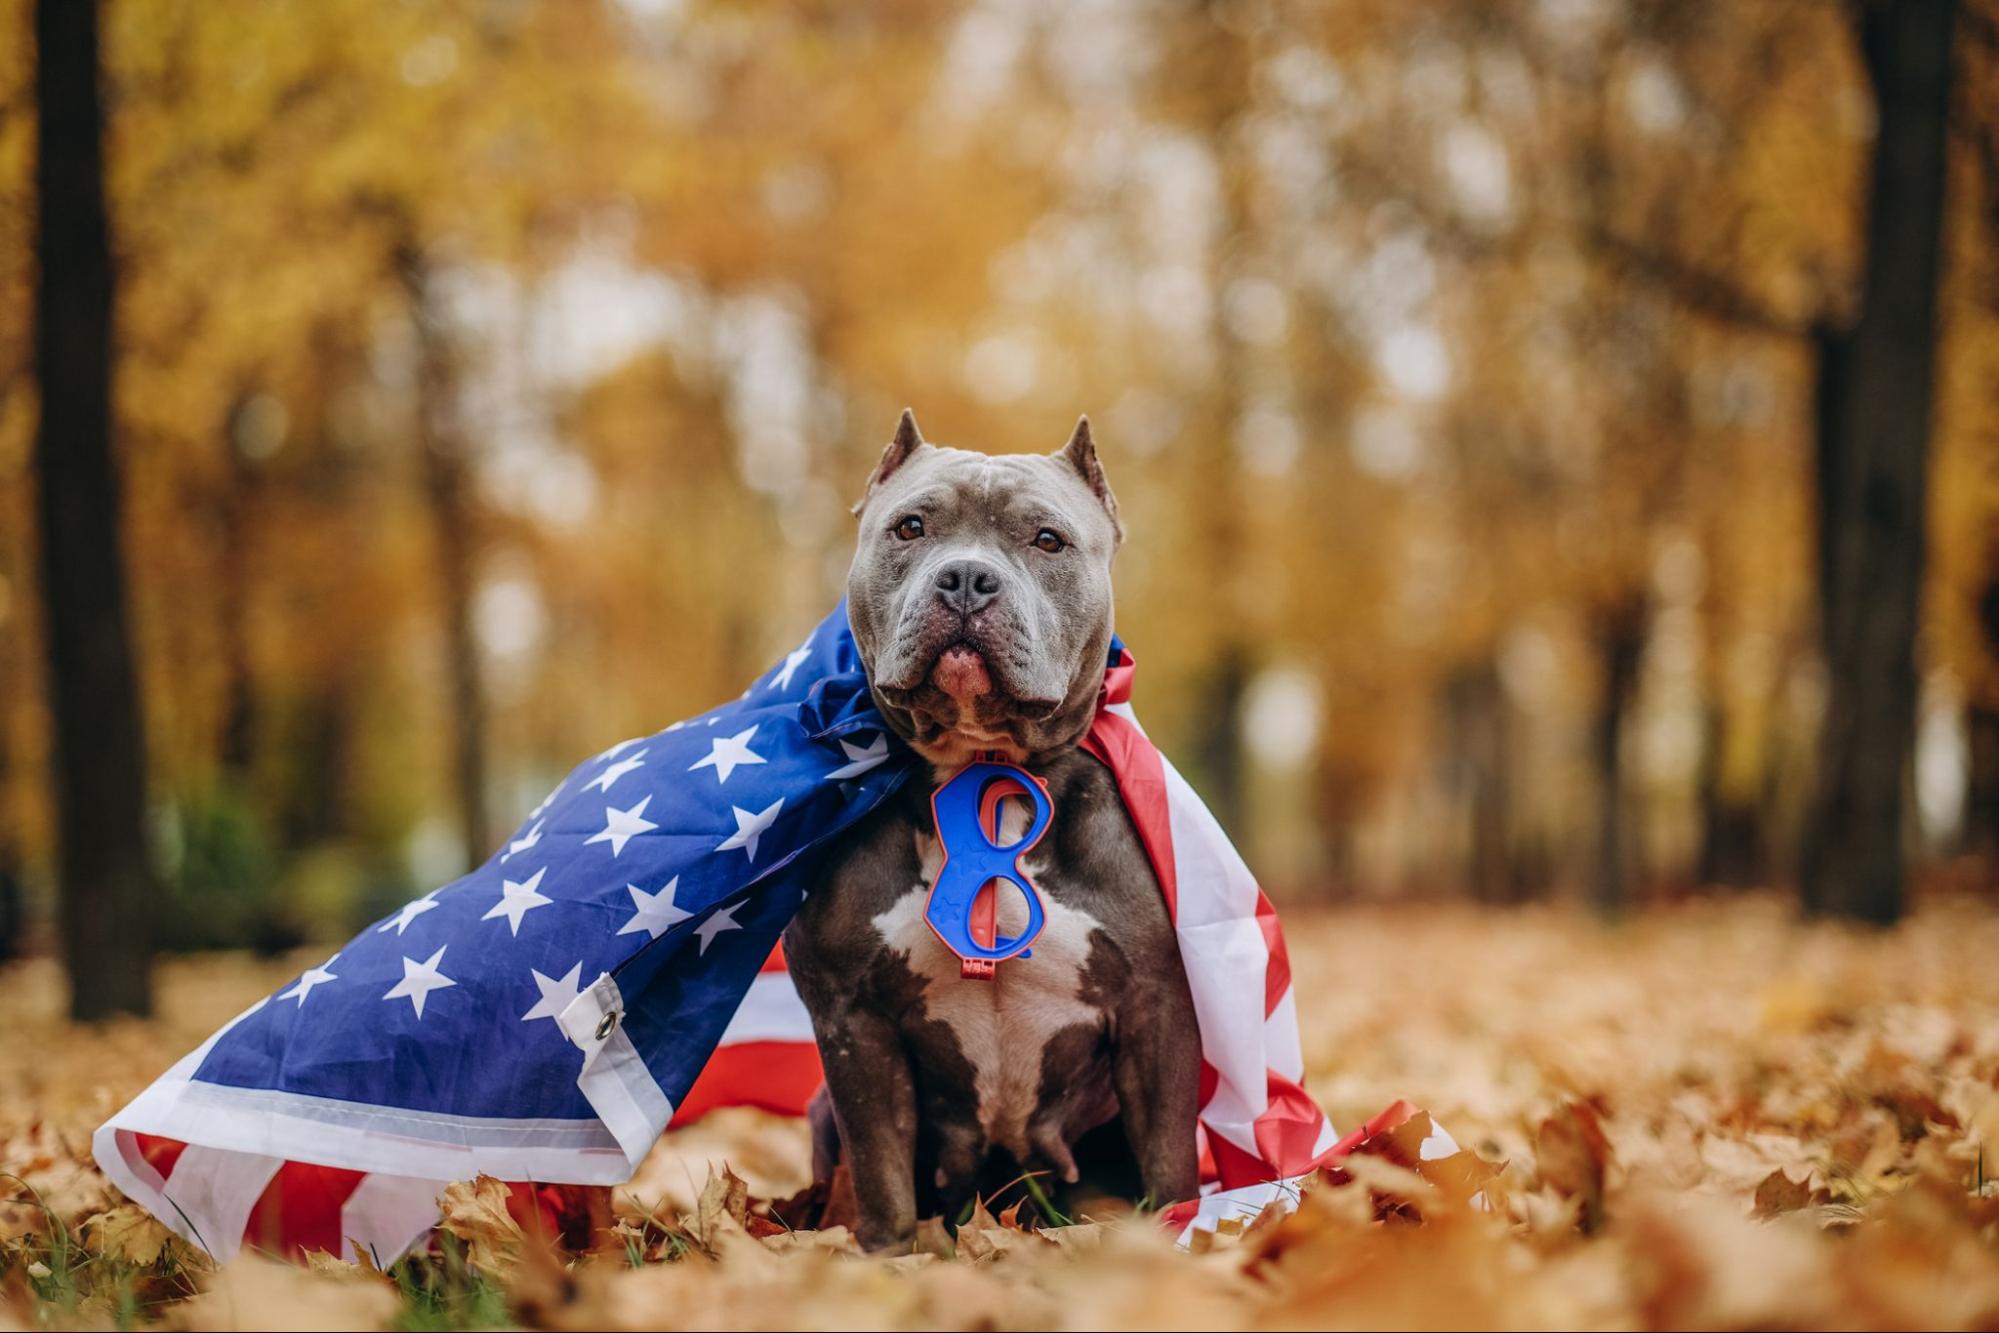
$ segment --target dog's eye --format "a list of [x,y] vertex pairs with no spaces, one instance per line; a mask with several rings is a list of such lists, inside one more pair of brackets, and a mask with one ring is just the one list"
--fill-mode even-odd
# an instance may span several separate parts
[[922,519],[915,515],[908,515],[899,520],[892,530],[895,536],[902,541],[914,540],[924,535],[924,527]]
[[1034,543],[1038,549],[1051,554],[1057,553],[1066,548],[1067,542],[1058,534],[1051,529],[1043,528],[1038,532]]

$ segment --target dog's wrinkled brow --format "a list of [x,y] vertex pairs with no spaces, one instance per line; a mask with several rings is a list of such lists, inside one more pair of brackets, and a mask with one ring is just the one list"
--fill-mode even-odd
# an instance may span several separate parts
[[916,510],[956,509],[962,507],[964,499],[961,487],[944,480],[920,488],[905,496],[887,498],[893,502],[891,507],[898,513]]

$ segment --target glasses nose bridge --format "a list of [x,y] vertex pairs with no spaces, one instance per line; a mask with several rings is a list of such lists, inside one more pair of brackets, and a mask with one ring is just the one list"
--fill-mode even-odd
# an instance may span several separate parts
[[[1004,774],[993,777],[980,792],[978,826],[981,835],[994,852],[1022,850],[1040,821],[1041,807],[1025,784],[1013,776]],[[1026,803],[1027,819],[1018,837],[1003,841],[1006,803],[1010,798]]]

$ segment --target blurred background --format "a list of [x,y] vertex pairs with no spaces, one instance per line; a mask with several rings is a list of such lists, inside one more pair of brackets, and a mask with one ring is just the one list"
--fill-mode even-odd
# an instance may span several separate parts
[[1282,902],[1463,895],[1494,905],[1567,898],[1617,912],[1692,893],[1772,886],[1826,912],[1892,920],[1914,887],[1988,893],[1999,828],[1999,10],[1996,0],[968,0],[964,3],[437,0],[0,0],[0,943],[96,972],[76,1011],[144,1008],[143,951],[330,939],[482,859],[577,758],[733,696],[839,597],[854,531],[847,508],[906,403],[931,439],[990,451],[1053,450],[1088,411],[1131,534],[1118,563],[1118,626],[1142,662],[1137,706]]

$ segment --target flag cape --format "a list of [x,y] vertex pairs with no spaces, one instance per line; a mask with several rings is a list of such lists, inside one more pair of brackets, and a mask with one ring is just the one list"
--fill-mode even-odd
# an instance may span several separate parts
[[[225,1026],[98,1129],[93,1149],[106,1174],[169,1227],[221,1259],[247,1244],[279,1252],[396,1257],[430,1231],[444,1184],[481,1173],[516,1182],[607,1185],[628,1180],[663,1128],[725,1103],[800,1112],[820,1080],[809,1020],[784,970],[777,939],[814,881],[827,843],[929,768],[889,732],[872,703],[843,605],[733,703],[606,750],[574,769],[482,867],[403,906]],[[1275,913],[1209,811],[1141,730],[1131,712],[1132,657],[1114,642],[1099,709],[1084,746],[1111,768],[1172,913],[1197,1013],[1203,1062],[1199,1138],[1211,1199],[1185,1211],[1185,1222],[1212,1226],[1234,1197],[1255,1207],[1341,1146],[1304,1084],[1288,956]]]

